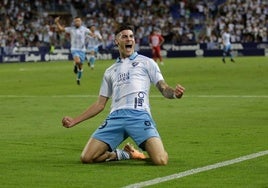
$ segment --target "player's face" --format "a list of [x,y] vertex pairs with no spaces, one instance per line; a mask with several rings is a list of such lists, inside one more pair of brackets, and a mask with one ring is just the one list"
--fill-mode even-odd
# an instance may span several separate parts
[[123,30],[116,36],[115,43],[118,45],[119,51],[121,58],[125,58],[128,57],[133,54],[135,47],[135,40],[133,32],[130,30]]
[[91,26],[90,29],[93,33],[96,29],[96,27],[95,26]]
[[75,17],[74,22],[75,27],[80,27],[82,23],[82,20],[80,18],[76,18]]

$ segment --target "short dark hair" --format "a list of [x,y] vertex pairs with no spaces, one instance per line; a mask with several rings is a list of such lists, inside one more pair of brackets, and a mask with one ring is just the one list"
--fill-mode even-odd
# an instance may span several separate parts
[[116,35],[122,31],[125,30],[132,30],[130,31],[134,32],[134,28],[131,24],[127,23],[121,23],[123,24],[118,24],[116,30],[115,31],[115,35]]
[[95,26],[95,24],[91,24],[87,27],[90,28],[92,27]]

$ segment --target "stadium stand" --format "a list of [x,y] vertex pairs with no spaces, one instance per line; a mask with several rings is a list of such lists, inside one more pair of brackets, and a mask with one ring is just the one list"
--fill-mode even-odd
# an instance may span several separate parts
[[104,48],[109,50],[113,42],[113,33],[114,27],[117,22],[128,21],[134,23],[137,31],[136,39],[139,45],[148,45],[148,35],[154,26],[160,29],[167,43],[174,44],[199,42],[204,43],[218,42],[223,27],[227,24],[233,35],[232,42],[268,42],[267,36],[268,32],[268,2],[265,0],[210,0],[206,1],[196,0],[186,0],[182,1],[174,0],[97,0],[93,1],[77,0],[61,0],[57,1],[51,0],[4,0],[0,2],[0,42],[6,54],[12,53],[12,48],[20,46],[48,46],[52,44],[65,48],[69,46],[68,36],[56,32],[54,24],[54,18],[60,15],[64,25],[69,25],[73,17],[78,15],[82,17],[85,25],[89,25],[93,23],[99,28],[105,41]]

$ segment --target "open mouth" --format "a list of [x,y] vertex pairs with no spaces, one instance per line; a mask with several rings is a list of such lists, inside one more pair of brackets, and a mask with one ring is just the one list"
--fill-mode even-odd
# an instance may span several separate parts
[[125,45],[125,48],[128,49],[132,49],[132,45]]

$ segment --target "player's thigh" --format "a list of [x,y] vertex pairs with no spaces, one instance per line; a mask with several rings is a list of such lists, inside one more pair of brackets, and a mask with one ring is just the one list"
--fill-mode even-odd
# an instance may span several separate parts
[[94,159],[100,156],[108,150],[109,148],[107,144],[101,141],[94,138],[90,138],[86,145],[85,146],[81,155],[82,158],[88,159],[91,160],[89,159]]
[[156,52],[156,56],[159,57],[161,57],[161,49],[159,48],[157,48]]
[[155,165],[166,165],[168,162],[168,155],[164,148],[163,144],[160,138],[156,137],[152,137],[146,141],[145,146],[146,150],[149,155],[150,158]]
[[85,60],[85,52],[81,51],[72,51],[73,60],[74,60],[76,64],[83,64],[83,63]]
[[79,56],[75,55],[77,56],[73,56],[73,61],[74,59],[75,63],[80,63],[80,61],[81,61]]
[[147,140],[146,139],[145,145],[145,149],[150,157],[150,158],[155,159],[153,158],[163,157],[167,157],[167,153],[164,148],[162,141],[159,137],[152,137]]
[[130,117],[127,120],[127,125],[125,126],[125,130],[126,132],[135,142],[141,149],[145,150],[145,145],[144,145],[146,141],[147,140],[154,137],[159,137],[160,139],[160,136],[156,127],[155,123],[149,113],[145,111],[131,110],[126,110],[126,117]]
[[89,55],[95,55],[95,51],[93,50],[92,49],[89,53],[91,54]]

